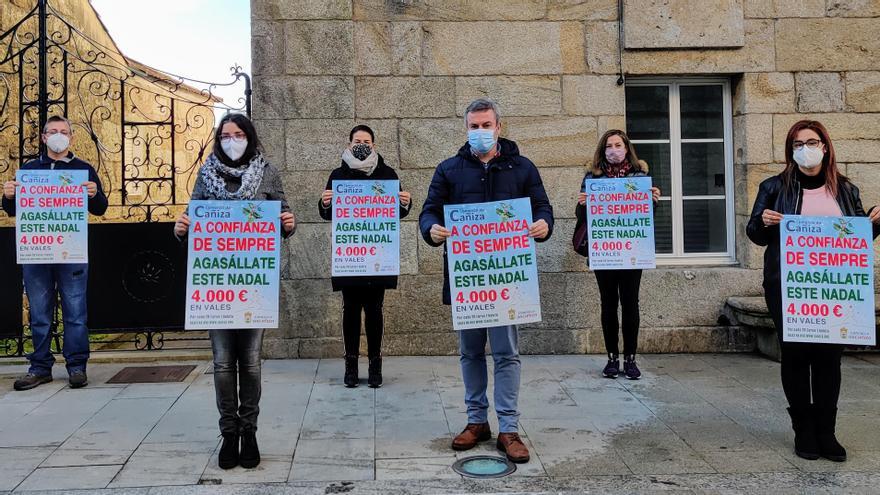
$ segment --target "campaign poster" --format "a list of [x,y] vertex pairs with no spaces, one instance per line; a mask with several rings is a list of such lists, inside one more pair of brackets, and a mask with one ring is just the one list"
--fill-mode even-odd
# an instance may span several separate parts
[[188,209],[191,223],[189,228],[185,328],[189,330],[260,328],[278,328],[280,248],[281,244],[280,201],[192,201]]
[[876,327],[874,299],[874,257],[871,221],[865,217],[818,217],[785,215],[780,224],[783,330],[783,340],[787,342],[825,343],[861,346],[876,345]]
[[587,179],[585,183],[588,237],[589,243],[589,267],[593,270],[638,269],[651,269],[656,267],[656,260],[652,192],[651,194],[652,181],[650,177],[630,177],[615,179]]
[[335,277],[358,276],[391,276],[400,274],[400,233],[399,180],[353,180],[351,181],[333,181],[331,252],[331,274]]
[[527,233],[532,222],[530,199],[523,198],[504,201],[444,206],[445,226],[451,234],[447,241],[447,258],[451,293],[453,328],[457,330],[525,324],[541,321],[541,311],[535,242]]
[[72,264],[88,262],[88,195],[86,187],[82,184],[88,180],[88,170],[18,170],[16,174],[16,181],[21,184],[16,189],[16,241],[17,263],[22,264]]

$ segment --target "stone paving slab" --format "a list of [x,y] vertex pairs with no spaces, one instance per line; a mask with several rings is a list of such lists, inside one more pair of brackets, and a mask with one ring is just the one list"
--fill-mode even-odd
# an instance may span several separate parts
[[47,447],[15,447],[13,448],[0,448],[0,467],[0,491],[11,491],[24,481],[27,477],[39,467],[41,463],[49,457],[53,452],[55,448]]
[[[211,364],[203,361],[182,383],[113,385],[106,383],[125,363],[92,364],[89,388],[69,390],[64,369],[56,366],[54,382],[26,392],[11,392],[12,380],[27,367],[0,364],[0,448],[0,493],[49,490],[53,493],[104,493],[108,494],[297,493],[405,494],[416,493],[735,493],[759,491],[774,493],[880,493],[880,360],[870,353],[844,356],[839,436],[851,454],[848,462],[806,461],[795,456],[776,363],[754,355],[642,355],[642,381],[610,380],[600,377],[602,356],[523,356],[520,430],[533,458],[505,480],[479,481],[462,478],[450,468],[455,460],[478,454],[499,455],[492,440],[468,452],[453,452],[448,445],[467,421],[457,356],[385,358],[385,385],[379,389],[342,387],[342,359],[266,361],[263,368],[263,395],[258,436],[264,460],[258,468],[222,470],[217,466],[218,431]],[[497,420],[490,406],[490,425],[497,434]],[[362,375],[366,375],[366,360],[361,360]]]
[[107,404],[122,389],[115,387],[108,388],[88,388],[80,390],[62,389],[47,399],[39,406],[11,423],[0,436],[0,447],[37,446],[59,446],[87,422],[90,418]]
[[360,439],[300,439],[297,444],[289,477],[289,481],[328,481],[339,480],[343,481],[364,480],[371,480],[375,478],[374,454],[375,450],[373,437]]
[[122,465],[112,465],[91,466],[87,468],[71,467],[40,467],[33,472],[16,488],[15,492],[39,490],[92,489],[105,488],[120,470]]
[[51,467],[124,464],[141,443],[156,423],[168,410],[174,402],[174,398],[133,398],[112,400],[93,416],[62,444],[41,466]]
[[109,485],[110,488],[173,485],[194,485],[198,483],[220,441],[212,442],[160,443],[144,443],[137,449],[123,468]]

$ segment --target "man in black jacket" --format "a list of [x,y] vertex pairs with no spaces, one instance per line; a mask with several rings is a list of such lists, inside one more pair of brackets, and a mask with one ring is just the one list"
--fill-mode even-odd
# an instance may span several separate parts
[[[533,221],[528,234],[539,242],[547,240],[552,233],[553,213],[538,170],[531,161],[520,155],[516,143],[499,137],[501,127],[498,106],[489,99],[477,99],[470,104],[464,114],[469,140],[455,155],[439,164],[433,177],[419,220],[422,236],[430,246],[443,245],[450,234],[444,225],[443,205],[477,203],[528,197],[531,201]],[[496,446],[514,462],[528,462],[530,453],[518,435],[518,416],[517,402],[520,380],[520,363],[516,325],[490,328],[463,330],[459,332],[461,363],[468,414],[468,426],[453,440],[452,449],[469,450],[479,442],[492,439],[488,423],[487,374],[485,347],[488,338],[492,350],[495,382],[494,401],[500,429]],[[444,263],[443,303],[451,305],[448,265]]]
[[[14,390],[27,390],[52,381],[52,367],[55,360],[50,350],[51,335],[50,330],[58,292],[61,296],[64,331],[63,350],[71,388],[79,388],[87,385],[86,365],[89,355],[89,347],[87,323],[87,288],[88,264],[26,264],[22,266],[24,283],[30,308],[29,317],[34,350],[28,357],[30,364],[28,373],[14,383]],[[84,184],[88,194],[88,211],[94,215],[103,215],[108,207],[108,202],[97,174],[91,165],[75,156],[69,149],[73,132],[69,121],[63,117],[53,116],[48,119],[41,135],[47,151],[37,159],[22,165],[21,170],[87,170],[89,178]],[[2,207],[9,216],[16,216],[15,199],[17,181],[7,181],[3,188]]]

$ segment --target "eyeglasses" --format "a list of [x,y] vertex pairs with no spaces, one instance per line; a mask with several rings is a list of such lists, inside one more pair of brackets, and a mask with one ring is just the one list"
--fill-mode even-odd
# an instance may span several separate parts
[[246,140],[247,138],[246,134],[242,133],[236,133],[234,134],[222,134],[220,137],[221,142],[226,142],[232,140],[239,142]]
[[821,140],[814,139],[810,139],[806,141],[795,141],[791,144],[794,150],[799,150],[805,146],[810,149],[816,149],[822,144]]

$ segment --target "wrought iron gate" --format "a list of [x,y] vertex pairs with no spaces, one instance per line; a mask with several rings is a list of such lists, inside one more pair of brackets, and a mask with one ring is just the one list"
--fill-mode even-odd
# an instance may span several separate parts
[[[91,334],[131,333],[135,349],[161,349],[167,339],[162,332],[182,328],[186,251],[172,239],[170,223],[187,202],[199,166],[212,149],[215,114],[232,111],[250,114],[251,78],[237,66],[231,68],[231,80],[226,83],[208,83],[162,72],[124,57],[108,37],[82,31],[46,0],[37,0],[35,6],[0,36],[0,181],[10,180],[19,165],[39,156],[43,149],[39,133],[49,116],[62,115],[71,120],[74,133],[72,150],[96,168],[110,203],[105,222],[90,224],[90,257],[89,312]],[[0,355],[22,355],[28,342],[20,298],[22,290],[18,267],[14,265],[14,238],[11,220],[0,219],[0,267],[3,271],[0,280]],[[243,85],[242,97],[231,105],[214,96],[218,87]]]

